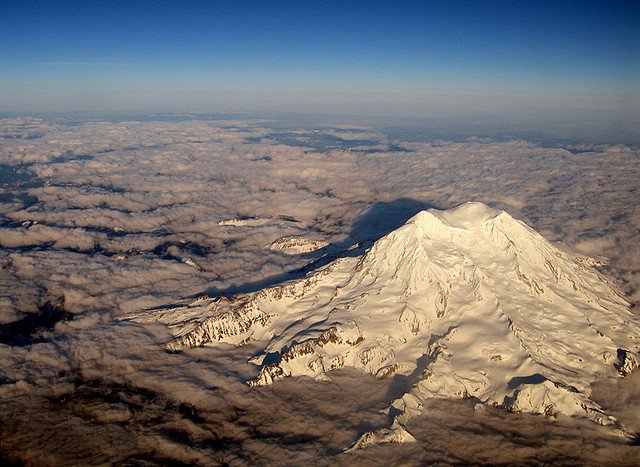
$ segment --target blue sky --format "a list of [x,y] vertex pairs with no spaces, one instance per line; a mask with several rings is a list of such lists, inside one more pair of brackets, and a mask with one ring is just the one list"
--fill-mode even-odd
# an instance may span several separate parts
[[75,110],[132,111],[172,110],[243,111],[259,110],[423,116],[538,112],[542,109],[590,109],[603,113],[636,116],[640,86],[640,2],[602,1],[407,2],[203,1],[162,2],[20,1],[0,0],[0,111],[68,111]]

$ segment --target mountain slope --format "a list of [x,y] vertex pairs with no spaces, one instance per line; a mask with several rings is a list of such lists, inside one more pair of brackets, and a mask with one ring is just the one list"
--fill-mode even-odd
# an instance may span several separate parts
[[635,369],[640,342],[640,324],[616,290],[594,270],[589,260],[552,245],[523,223],[479,203],[467,203],[449,211],[422,211],[401,227],[379,240],[361,257],[339,259],[297,281],[230,298],[206,298],[168,310],[140,312],[129,317],[138,321],[161,321],[175,329],[176,338],[165,347],[172,350],[224,342],[239,345],[250,340],[267,340],[265,352],[251,361],[262,367],[253,385],[269,384],[282,377],[305,375],[322,380],[330,370],[350,365],[384,379],[395,374],[408,375],[413,387],[390,406],[396,416],[391,428],[364,435],[355,447],[378,441],[405,441],[413,438],[403,427],[406,420],[421,412],[423,400],[433,397],[473,397],[484,403],[537,414],[582,416],[602,424],[616,424],[589,398],[592,381]]

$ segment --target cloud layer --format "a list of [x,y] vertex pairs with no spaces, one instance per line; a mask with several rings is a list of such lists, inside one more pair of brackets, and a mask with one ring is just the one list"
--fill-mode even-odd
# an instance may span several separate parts
[[[640,302],[640,152],[634,147],[605,145],[538,145],[524,141],[410,141],[392,139],[384,131],[344,125],[283,129],[266,120],[79,122],[73,125],[32,119],[0,120],[1,182],[0,195],[0,324],[14,321],[63,296],[67,310],[79,316],[48,331],[50,340],[23,348],[0,345],[3,454],[38,463],[74,463],[107,457],[119,461],[202,463],[288,459],[300,464],[322,455],[343,463],[439,461],[477,462],[615,459],[621,463],[637,459],[637,450],[599,429],[566,419],[549,424],[547,419],[475,411],[465,403],[436,402],[427,419],[417,421],[418,445],[376,447],[348,459],[338,452],[361,433],[386,423],[379,411],[387,406],[393,391],[359,374],[342,373],[330,384],[291,380],[257,392],[244,387],[243,379],[252,376],[240,351],[204,349],[172,356],[159,351],[159,344],[169,339],[166,328],[117,323],[112,320],[130,311],[169,304],[184,296],[249,289],[282,279],[317,256],[383,234],[422,207],[449,208],[469,200],[484,202],[522,219],[549,239],[610,260],[604,267],[634,304]],[[295,234],[330,243],[318,252],[292,256],[269,248],[275,240]],[[473,438],[473,443],[458,443],[462,436]],[[634,407],[627,397],[624,408]]]

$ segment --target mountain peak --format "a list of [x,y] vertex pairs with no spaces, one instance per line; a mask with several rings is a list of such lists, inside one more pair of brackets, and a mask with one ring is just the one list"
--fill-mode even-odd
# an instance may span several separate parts
[[164,321],[175,330],[176,338],[165,347],[172,350],[223,342],[240,345],[249,341],[267,341],[264,351],[251,360],[260,370],[252,385],[269,384],[280,378],[303,375],[325,380],[332,369],[350,366],[386,379],[398,373],[412,378],[412,388],[390,405],[397,414],[391,428],[366,435],[357,446],[377,441],[412,439],[403,426],[408,419],[420,413],[424,401],[431,397],[473,397],[486,404],[519,411],[587,417],[600,424],[617,425],[590,397],[590,384],[606,376],[616,376],[637,367],[640,344],[640,322],[617,291],[595,270],[567,249],[559,250],[527,225],[481,203],[466,203],[448,211],[421,211],[399,228],[378,240],[362,257],[343,257],[300,279],[256,292],[233,297],[200,300],[156,313],[141,312],[132,319]]
[[[399,242],[407,242],[405,246],[414,245],[416,241],[428,239],[434,240],[439,239],[447,242],[473,244],[475,240],[484,235],[482,231],[487,232],[496,227],[496,223],[507,224],[513,223],[518,224],[514,219],[505,212],[496,210],[484,204],[476,202],[468,202],[449,210],[443,210],[431,209],[420,212],[407,221],[405,225],[391,233],[387,236],[395,239]],[[385,243],[382,238],[380,242]]]
[[467,202],[449,210],[441,210],[431,209],[427,211],[421,211],[407,222],[414,222],[423,226],[428,226],[434,217],[445,225],[457,228],[467,228],[480,225],[489,220],[505,212],[496,210],[480,202]]

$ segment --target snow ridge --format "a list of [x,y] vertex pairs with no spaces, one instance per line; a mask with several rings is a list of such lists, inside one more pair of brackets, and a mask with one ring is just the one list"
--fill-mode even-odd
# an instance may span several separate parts
[[240,345],[250,340],[267,340],[264,352],[252,360],[261,370],[251,385],[266,385],[284,377],[304,375],[325,380],[332,369],[351,366],[385,379],[396,374],[417,375],[410,390],[390,405],[396,417],[390,427],[366,434],[352,447],[357,449],[373,442],[402,442],[414,439],[404,428],[406,421],[420,413],[427,398],[473,397],[483,403],[512,410],[554,416],[558,414],[584,417],[602,425],[619,425],[590,399],[591,383],[603,377],[625,374],[637,368],[640,345],[640,322],[622,296],[597,271],[566,248],[559,249],[523,223],[480,203],[467,203],[448,211],[421,211],[401,227],[380,239],[361,257],[340,258],[304,278],[256,292],[228,298],[204,298],[175,308],[153,312],[142,311],[129,317],[138,321],[161,321],[175,329],[176,338],[165,347],[174,350],[223,342]]

